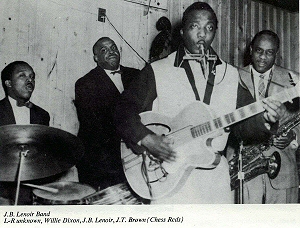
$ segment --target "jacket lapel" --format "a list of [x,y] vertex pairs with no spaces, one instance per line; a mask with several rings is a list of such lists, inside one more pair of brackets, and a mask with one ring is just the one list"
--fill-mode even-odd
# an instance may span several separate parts
[[0,120],[1,124],[1,125],[16,124],[15,118],[14,115],[11,104],[10,103],[7,97],[3,99],[3,110],[0,111],[3,112],[3,117],[1,121]]
[[269,96],[275,94],[276,94],[283,90],[287,87],[291,87],[292,86],[289,82],[289,80],[288,71],[284,71],[280,70],[280,68],[275,65],[273,69],[273,74],[272,79],[270,83],[269,90]]
[[32,108],[30,108],[30,124],[38,124],[40,123],[40,119],[35,106],[34,103]]
[[94,79],[95,81],[99,81],[100,85],[106,86],[108,91],[113,91],[111,92],[120,94],[119,91],[108,75],[106,73],[101,67],[97,66],[96,69],[96,74],[94,75]]
[[255,97],[254,80],[250,70],[250,65],[247,66],[243,68],[238,70],[239,72],[240,79],[240,83],[243,87],[248,88],[253,98],[255,98]]
[[133,76],[134,75],[130,75],[134,73],[130,71],[129,68],[125,67],[121,65],[120,66],[120,70],[122,71],[121,78],[124,90],[125,88],[129,88],[128,87]]
[[180,67],[184,69],[185,71],[190,84],[195,95],[195,99],[198,100],[200,100],[200,97],[197,88],[196,89],[195,79],[190,66],[188,62],[189,61],[183,60],[185,53],[183,45],[181,45],[178,50],[176,54],[174,65],[174,67]]

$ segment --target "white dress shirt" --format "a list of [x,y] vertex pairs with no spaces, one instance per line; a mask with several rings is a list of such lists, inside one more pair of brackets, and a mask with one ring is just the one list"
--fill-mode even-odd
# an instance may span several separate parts
[[119,73],[112,74],[112,72],[117,71],[121,70],[120,69],[119,67],[117,70],[113,70],[113,71],[105,69],[104,69],[106,73],[110,78],[116,87],[119,91],[121,94],[124,90],[124,88],[121,78],[121,74]]
[[14,99],[8,96],[10,103],[12,107],[15,119],[17,125],[26,125],[30,124],[30,110],[29,108],[25,106],[19,107],[17,105],[17,101]]

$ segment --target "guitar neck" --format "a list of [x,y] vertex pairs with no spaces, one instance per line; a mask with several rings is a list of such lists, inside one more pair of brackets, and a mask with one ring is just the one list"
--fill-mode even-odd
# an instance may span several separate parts
[[[255,102],[246,106],[239,108],[232,112],[222,116],[209,121],[193,127],[190,130],[193,137],[196,138],[200,136],[208,134],[214,131],[219,129],[223,129],[231,125],[240,121],[248,118],[264,111],[263,104],[262,100]],[[265,100],[271,98],[275,100],[279,100],[283,103],[287,101],[291,101],[294,98],[299,96],[299,92],[296,87],[286,89],[281,92],[264,99]]]

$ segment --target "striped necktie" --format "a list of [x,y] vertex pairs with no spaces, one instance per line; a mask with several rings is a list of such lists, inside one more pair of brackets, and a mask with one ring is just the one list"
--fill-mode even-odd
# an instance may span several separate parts
[[264,98],[265,98],[265,89],[266,89],[264,81],[264,75],[262,74],[261,73],[258,86],[258,90],[259,98],[260,100]]

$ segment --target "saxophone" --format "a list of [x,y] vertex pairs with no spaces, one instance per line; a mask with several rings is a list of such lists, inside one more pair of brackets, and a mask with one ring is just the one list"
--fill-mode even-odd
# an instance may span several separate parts
[[[274,139],[280,136],[287,136],[288,132],[300,123],[300,112],[293,115],[278,128],[276,134],[272,135],[269,140],[260,144],[242,149],[241,153],[242,157],[242,168],[244,183],[262,174],[267,173],[270,179],[274,179],[278,174],[280,170],[281,163],[281,159],[280,154],[276,151],[270,156],[264,156],[263,152],[271,148]],[[239,185],[239,156],[235,155],[229,162],[229,168],[231,183],[231,190],[236,189]]]

